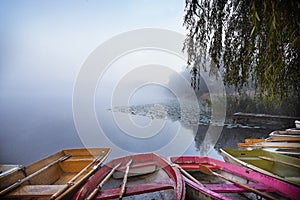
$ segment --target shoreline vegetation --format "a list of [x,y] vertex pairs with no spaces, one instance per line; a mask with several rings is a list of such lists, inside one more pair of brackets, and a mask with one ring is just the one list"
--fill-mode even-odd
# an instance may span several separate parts
[[[265,105],[257,98],[248,94],[238,95],[231,94],[226,96],[226,100],[227,104],[226,109],[226,116],[224,124],[222,123],[211,124],[211,103],[209,94],[198,96],[198,102],[199,108],[197,109],[189,103],[189,98],[186,98],[180,105],[176,98],[162,103],[154,103],[141,105],[121,106],[117,106],[111,109],[112,112],[119,112],[134,115],[143,116],[152,119],[170,120],[174,122],[178,121],[183,127],[197,130],[194,137],[196,151],[203,152],[207,145],[205,144],[205,133],[207,132],[209,125],[218,126],[223,126],[222,132],[214,145],[214,149],[218,151],[221,148],[228,148],[237,149],[237,143],[244,141],[247,138],[266,138],[270,132],[277,130],[281,130],[292,127],[295,123],[292,121],[283,121],[264,119],[249,119],[235,123],[233,119],[233,114],[237,112],[245,112],[271,114],[291,116],[297,116],[297,107],[299,103],[296,98],[289,98],[280,104],[276,104],[276,103]],[[224,103],[224,97],[218,97],[213,100],[221,103]],[[200,115],[199,120],[196,118]]]
[[[296,98],[290,97],[280,104],[276,103],[271,103],[265,104],[261,102],[259,98],[252,95],[244,94],[240,95],[231,94],[224,96],[213,96],[214,103],[220,106],[226,106],[226,116],[224,124],[224,127],[229,128],[237,127],[248,128],[246,127],[255,128],[268,128],[269,126],[280,129],[293,125],[293,121],[275,121],[268,119],[252,119],[242,120],[240,124],[236,124],[233,119],[235,113],[241,112],[246,113],[250,113],[274,115],[292,116],[295,117],[299,116],[298,109],[300,105]],[[208,125],[212,123],[217,126],[223,126],[222,122],[218,123],[215,119],[212,119],[212,103],[209,94],[205,94],[198,98],[198,103],[199,107],[194,105],[196,103],[191,103],[188,97],[179,103],[176,99],[172,99],[166,102],[145,104],[141,105],[121,106],[117,106],[109,110],[116,112],[126,113],[132,115],[144,116],[153,119],[158,119],[175,121],[179,121],[183,126]],[[226,103],[223,99],[226,98]]]

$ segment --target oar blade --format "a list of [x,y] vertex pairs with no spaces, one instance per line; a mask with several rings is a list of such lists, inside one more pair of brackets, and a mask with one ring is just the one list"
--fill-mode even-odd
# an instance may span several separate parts
[[203,165],[200,164],[199,166],[199,170],[203,173],[210,175],[213,175],[213,171],[207,167]]

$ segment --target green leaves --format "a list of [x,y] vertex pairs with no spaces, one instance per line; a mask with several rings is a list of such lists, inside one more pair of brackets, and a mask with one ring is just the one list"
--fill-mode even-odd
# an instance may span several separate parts
[[[224,71],[224,80],[225,84],[235,86],[239,91],[252,80],[257,93],[266,101],[271,101],[277,98],[282,99],[290,95],[298,95],[300,99],[300,63],[299,59],[300,49],[300,13],[300,5],[297,1],[289,0],[284,1],[266,0],[262,1],[252,0],[238,1],[240,0],[186,0],[186,13],[184,19],[184,25],[188,32],[187,37],[184,43],[184,49],[188,54],[188,63],[192,69],[192,84],[196,89],[199,85],[200,73],[200,67],[216,66]],[[216,68],[210,67],[211,74],[216,74]]]
[[257,12],[255,10],[255,16],[258,21],[261,21],[259,17]]

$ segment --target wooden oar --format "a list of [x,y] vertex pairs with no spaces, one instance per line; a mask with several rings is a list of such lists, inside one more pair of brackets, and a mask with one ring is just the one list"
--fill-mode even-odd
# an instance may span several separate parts
[[239,187],[243,188],[248,191],[250,191],[259,195],[262,197],[266,198],[264,199],[276,200],[276,198],[253,188],[249,187],[246,185],[239,183],[224,176],[213,171],[205,166],[201,165],[199,165],[199,170],[204,173],[210,175],[214,175],[226,180],[234,184]]
[[121,187],[119,197],[119,199],[123,199],[122,198],[125,192],[127,180],[128,175],[130,166],[132,162],[132,160],[130,160],[126,165],[126,169],[125,173]]
[[262,156],[258,156],[259,158],[270,161],[276,162],[287,165],[298,168],[300,169],[300,166],[296,164],[290,163],[283,161],[275,159],[268,157]]
[[[84,173],[93,165],[101,160],[102,157],[103,159],[103,156],[100,156],[96,158],[88,165],[78,173],[70,180],[69,180],[65,186],[65,187],[53,194],[50,198],[51,199],[55,199],[64,192],[70,187],[73,185],[74,185],[74,181]],[[97,168],[96,166],[94,170]]]
[[21,185],[25,182],[30,180],[33,177],[39,174],[52,166],[69,158],[71,156],[65,156],[63,157],[62,157],[55,161],[49,164],[35,172],[28,176],[22,179],[18,180],[19,181],[15,183],[1,191],[0,192],[0,196],[4,195],[13,190]]
[[94,197],[102,188],[104,184],[108,179],[109,181],[109,179],[120,165],[122,164],[120,163],[118,164],[112,168],[112,169],[105,177],[96,187],[90,194],[86,199],[86,200],[90,200],[94,198]]
[[191,175],[186,171],[179,165],[178,164],[174,164],[185,176],[194,182],[201,186],[203,186],[203,184]]

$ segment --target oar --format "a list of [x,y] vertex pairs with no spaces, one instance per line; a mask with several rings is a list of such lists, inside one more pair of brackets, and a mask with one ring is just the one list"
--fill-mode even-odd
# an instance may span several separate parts
[[89,169],[91,166],[100,161],[103,156],[99,156],[96,158],[76,175],[70,180],[69,180],[65,186],[65,187],[53,194],[50,198],[51,199],[55,199],[64,192],[70,187],[73,185],[74,185],[74,181]]
[[199,170],[204,173],[210,175],[214,175],[226,180],[234,184],[239,187],[243,188],[248,191],[250,191],[257,194],[266,199],[274,200],[278,200],[272,196],[271,196],[260,191],[253,188],[249,187],[246,185],[239,183],[224,176],[213,171],[205,166],[201,165],[199,165]]
[[64,156],[42,168],[28,176],[22,179],[18,180],[19,181],[15,183],[1,191],[0,192],[0,196],[4,195],[13,190],[21,185],[25,182],[29,180],[33,177],[39,174],[52,166],[69,158],[71,156]]
[[120,193],[119,195],[119,199],[123,199],[122,198],[125,192],[127,180],[128,175],[130,166],[132,162],[132,160],[130,160],[126,165],[126,169],[123,181],[121,187]]
[[93,191],[86,199],[86,200],[90,200],[94,198],[94,197],[102,188],[104,184],[112,175],[121,164],[120,162],[119,164],[118,164],[113,168],[112,169],[100,183],[96,187]]
[[203,186],[203,184],[191,175],[186,171],[179,165],[178,164],[174,164],[185,176],[194,182],[201,186]]
[[275,159],[268,157],[262,156],[258,156],[259,158],[270,161],[276,162],[287,165],[298,168],[300,169],[300,166],[296,164],[290,163],[283,161]]

